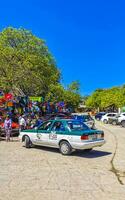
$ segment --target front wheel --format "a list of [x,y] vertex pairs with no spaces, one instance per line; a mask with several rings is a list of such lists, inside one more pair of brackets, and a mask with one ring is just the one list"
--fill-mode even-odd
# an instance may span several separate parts
[[125,120],[121,122],[122,127],[125,127]]
[[60,148],[59,148],[62,155],[70,155],[72,152],[72,148],[70,144],[66,141],[62,141],[60,144]]
[[30,148],[31,146],[31,142],[29,137],[27,136],[26,135],[24,141],[24,145],[26,148]]

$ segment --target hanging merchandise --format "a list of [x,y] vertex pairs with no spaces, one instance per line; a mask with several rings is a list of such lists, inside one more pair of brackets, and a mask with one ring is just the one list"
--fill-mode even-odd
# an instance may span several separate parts
[[13,101],[8,101],[7,103],[7,107],[13,107],[14,103],[13,105]]
[[3,96],[0,96],[0,108],[4,108],[5,104],[5,100]]
[[14,96],[10,93],[6,93],[4,96],[5,100],[11,100],[13,97]]

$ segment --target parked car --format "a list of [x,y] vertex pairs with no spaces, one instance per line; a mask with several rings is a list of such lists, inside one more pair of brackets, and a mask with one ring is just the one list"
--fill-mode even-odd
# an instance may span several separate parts
[[78,120],[84,123],[88,126],[90,127],[88,128],[95,129],[95,122],[93,118],[88,114],[77,113],[73,113],[72,115],[74,119]]
[[118,118],[118,123],[123,127],[125,127],[125,113],[121,113]]
[[20,141],[24,142],[24,147],[29,148],[33,146],[31,145],[37,145],[51,147],[55,148],[59,148],[60,152],[64,155],[68,155],[72,153],[73,150],[81,149],[82,150],[89,149],[87,150],[92,150],[92,148],[96,147],[101,146],[105,143],[104,136],[104,132],[99,130],[91,130],[88,126],[81,122],[77,120],[69,119],[62,119],[58,120],[50,120],[45,122],[40,126],[36,129],[28,130],[21,131],[19,137]]
[[118,118],[118,116],[111,118],[108,120],[108,123],[114,125],[119,125]]
[[100,112],[96,114],[95,117],[96,120],[100,121],[102,117],[107,113],[105,112]]
[[116,117],[118,114],[119,113],[106,113],[103,117],[102,115],[101,121],[105,123],[105,124],[109,123],[109,119]]

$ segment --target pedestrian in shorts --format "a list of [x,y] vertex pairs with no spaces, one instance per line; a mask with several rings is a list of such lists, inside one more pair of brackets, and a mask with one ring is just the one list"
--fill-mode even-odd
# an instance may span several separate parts
[[11,140],[10,139],[12,128],[12,122],[9,116],[7,116],[4,122],[4,127],[6,136],[6,140],[7,142]]

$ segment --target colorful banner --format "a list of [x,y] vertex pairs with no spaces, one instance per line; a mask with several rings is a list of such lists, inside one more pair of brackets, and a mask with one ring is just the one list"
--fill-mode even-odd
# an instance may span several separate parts
[[34,102],[38,101],[39,102],[43,101],[42,100],[42,97],[31,97],[33,96],[29,97],[30,100]]
[[0,99],[0,108],[3,108],[4,106],[5,101],[3,96],[1,96]]

